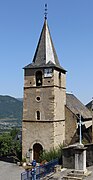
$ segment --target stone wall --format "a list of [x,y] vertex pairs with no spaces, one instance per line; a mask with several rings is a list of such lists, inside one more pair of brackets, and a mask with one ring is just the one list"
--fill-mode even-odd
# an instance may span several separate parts
[[85,147],[87,147],[86,155],[87,163],[86,165],[89,166],[93,165],[93,144],[86,144]]
[[[35,88],[37,87],[33,88],[25,89],[24,92],[25,95],[24,96],[23,113],[23,120],[24,120],[36,121],[37,120],[36,116],[36,112],[39,111],[41,112],[41,115],[40,120],[45,121],[49,121],[54,120],[54,93],[53,89],[55,88],[51,87],[46,88],[48,89],[44,88]],[[40,101],[37,101],[37,97],[40,97]]]
[[[42,112],[40,120],[44,121],[48,120],[49,121],[54,121],[65,120],[65,112],[66,98],[65,79],[66,74],[61,74],[61,86],[59,89],[59,72],[54,70],[53,75],[51,78],[44,78],[44,76],[42,76],[42,79],[43,83],[41,87],[37,87],[35,82],[35,78],[36,70],[29,70],[29,69],[25,71],[25,75],[24,90],[24,94],[23,113],[23,120],[29,120],[34,121],[32,120],[37,120],[35,115],[37,111],[38,111]],[[40,101],[37,101],[37,97],[40,97]],[[42,75],[43,73],[43,68],[42,70]]]
[[64,128],[65,124],[65,121],[57,122],[39,122],[35,121],[37,122],[23,122],[23,128],[22,143],[23,147],[22,149],[22,153],[23,157],[26,157],[26,155],[29,150],[29,149],[33,149],[33,145],[36,143],[37,143],[41,144],[44,150],[50,150],[50,149],[58,147],[58,145],[62,144],[64,140],[64,134],[65,128],[64,130],[65,126]]
[[[24,92],[23,113],[22,134],[22,153],[23,157],[25,157],[30,148],[33,152],[33,146],[35,143],[39,143],[43,148],[44,150],[48,150],[55,147],[64,142],[65,138],[65,115],[66,95],[66,86],[65,88],[66,75],[58,70],[52,69],[52,76],[50,77],[45,77],[44,74],[44,68],[40,68],[42,69],[27,69],[25,70],[24,83]],[[41,70],[42,74],[42,85],[38,86],[36,82],[36,72]],[[37,113],[38,111],[40,115],[38,119]],[[40,99],[38,101],[37,97],[38,98]]]
[[[63,154],[62,159],[63,163],[63,167],[71,169],[74,169],[75,167],[75,152],[74,148],[77,146],[74,145],[72,146],[68,146],[70,147],[63,148]],[[87,144],[83,147],[87,147],[86,152],[86,165],[87,167],[93,165],[93,144]]]
[[41,144],[44,150],[48,150],[54,147],[54,128],[53,123],[49,123],[35,122],[30,122],[32,123],[28,122],[23,122],[23,128],[22,143],[23,147],[22,145],[23,149],[22,147],[22,153],[23,157],[26,157],[26,153],[30,150],[28,149],[33,149],[33,145],[36,143],[37,143]]
[[65,120],[62,120],[64,121],[54,122],[54,148],[58,147],[58,145],[63,144],[65,140]]
[[64,168],[73,169],[75,168],[75,156],[74,147],[65,147],[67,148],[63,148],[62,152],[63,151],[62,155],[63,153],[62,158],[63,166]]
[[65,90],[64,90],[61,88],[55,87],[54,90],[55,99],[54,100],[54,119],[55,121],[59,120],[57,121],[61,120],[65,120],[65,110],[66,98],[66,94]]
[[73,138],[74,139],[75,132],[76,134],[77,124],[77,119],[75,115],[75,113],[74,115],[72,111],[69,111],[71,110],[66,107],[65,108],[65,142],[67,145],[72,144],[73,140],[74,142]]

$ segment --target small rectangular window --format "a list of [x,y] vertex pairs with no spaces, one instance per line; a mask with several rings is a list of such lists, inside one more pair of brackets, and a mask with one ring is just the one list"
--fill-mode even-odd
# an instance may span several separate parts
[[35,112],[37,113],[36,116],[37,116],[37,120],[40,120],[40,111]]

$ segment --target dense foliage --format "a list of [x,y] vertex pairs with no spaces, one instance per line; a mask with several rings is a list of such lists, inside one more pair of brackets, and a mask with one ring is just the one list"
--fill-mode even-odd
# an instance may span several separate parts
[[14,155],[15,156],[21,160],[21,145],[20,140],[17,140],[16,137],[19,130],[15,129],[14,129],[9,132],[11,133],[4,133],[1,135],[0,136],[0,156]]
[[59,147],[54,149],[55,148],[51,149],[50,150],[50,151],[43,150],[45,151],[41,152],[39,159],[39,162],[47,161],[48,162],[52,160],[57,158],[60,159],[62,155],[62,151],[63,145],[59,145]]

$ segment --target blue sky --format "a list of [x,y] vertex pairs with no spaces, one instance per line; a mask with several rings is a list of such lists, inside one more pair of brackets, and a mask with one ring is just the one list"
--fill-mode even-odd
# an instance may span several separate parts
[[15,97],[23,97],[23,86],[24,74],[22,68],[26,65],[32,62],[32,61],[44,20],[44,4],[47,3],[48,5],[48,23],[54,44],[60,63],[67,71],[67,80],[66,82],[67,92],[71,92],[85,104],[91,100],[93,96],[93,80],[92,82],[93,74],[93,0],[1,0],[0,3],[0,95],[9,95]]

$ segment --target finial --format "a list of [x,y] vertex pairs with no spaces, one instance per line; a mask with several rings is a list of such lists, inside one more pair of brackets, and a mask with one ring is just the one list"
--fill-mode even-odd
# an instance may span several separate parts
[[45,14],[45,19],[47,19],[47,13],[48,15],[47,11],[48,9],[47,8],[47,4],[45,4],[45,11],[44,16]]

